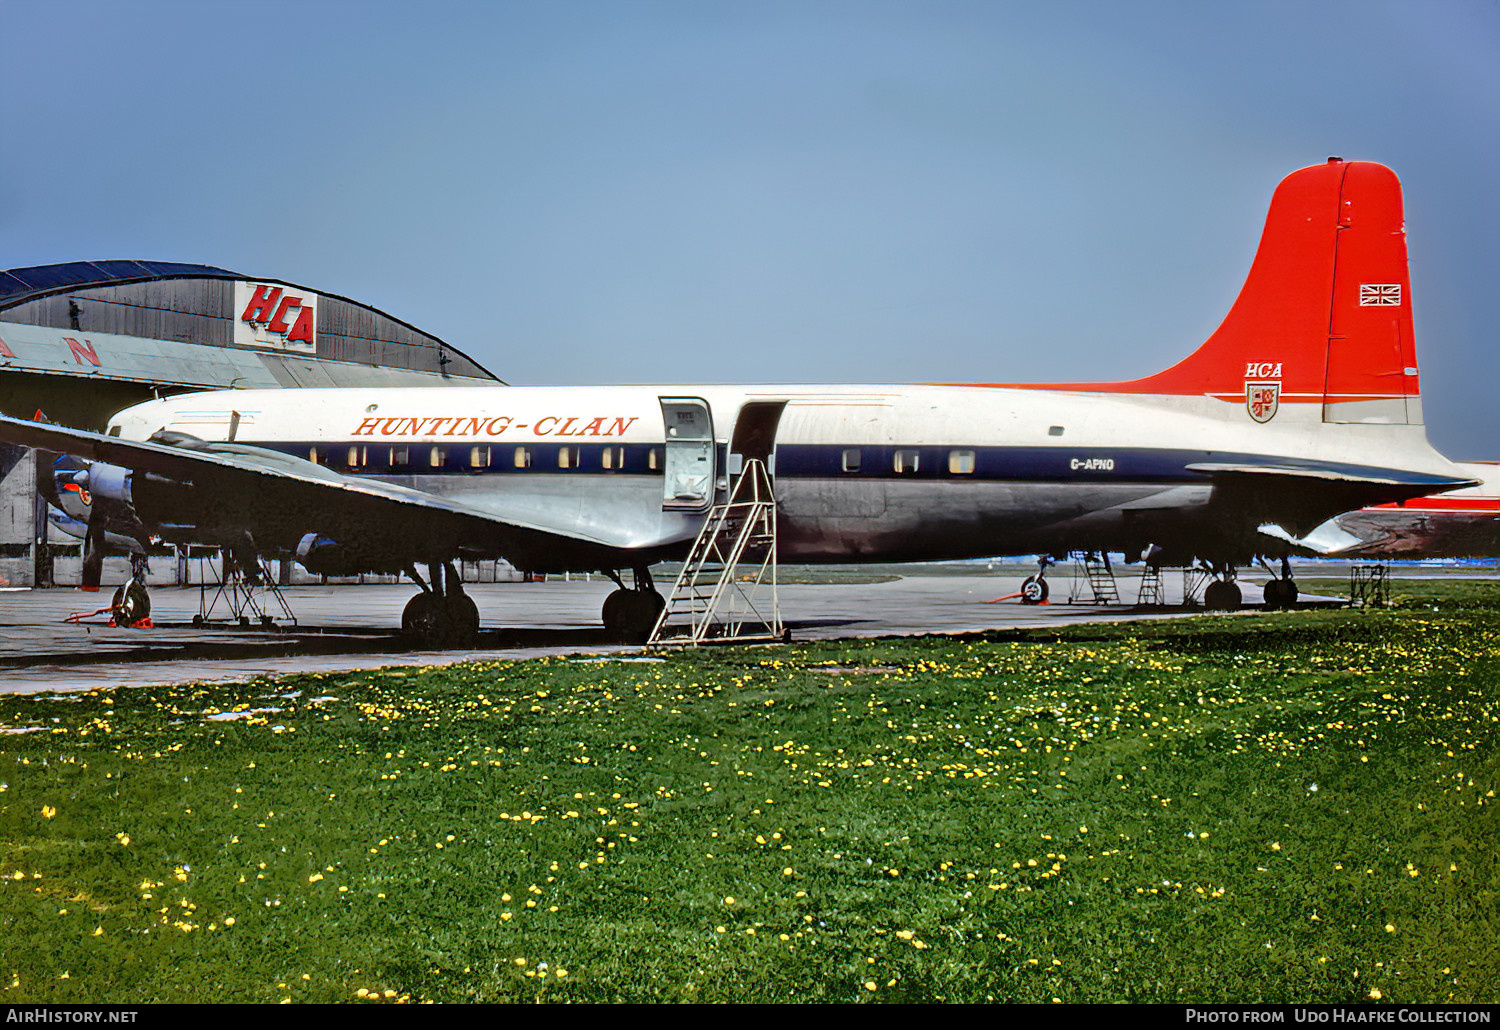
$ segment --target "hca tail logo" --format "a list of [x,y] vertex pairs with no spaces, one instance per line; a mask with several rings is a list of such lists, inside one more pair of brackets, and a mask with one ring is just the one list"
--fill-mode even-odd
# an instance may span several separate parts
[[235,306],[238,316],[235,326],[235,343],[245,345],[255,345],[310,352],[315,350],[317,296],[297,289],[270,284],[237,282],[235,290]]

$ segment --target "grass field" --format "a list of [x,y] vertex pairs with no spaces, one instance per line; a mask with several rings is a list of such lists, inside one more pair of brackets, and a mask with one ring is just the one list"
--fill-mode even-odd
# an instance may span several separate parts
[[0,999],[6,1002],[399,1001],[1500,1002],[1500,757],[1500,612],[1494,584],[1400,583],[1396,610],[1261,613],[988,635],[704,650],[647,660],[574,658],[1,699],[0,834]]

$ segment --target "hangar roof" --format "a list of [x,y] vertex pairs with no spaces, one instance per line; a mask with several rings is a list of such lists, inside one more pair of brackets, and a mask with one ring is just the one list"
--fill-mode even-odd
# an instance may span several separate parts
[[108,260],[94,262],[80,261],[0,271],[0,307],[8,307],[32,296],[41,295],[79,286],[103,285],[167,277],[212,277],[245,278],[237,273],[218,267],[186,263],[128,260]]

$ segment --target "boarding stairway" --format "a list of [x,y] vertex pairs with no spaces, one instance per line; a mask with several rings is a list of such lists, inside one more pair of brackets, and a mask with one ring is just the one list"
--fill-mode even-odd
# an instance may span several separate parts
[[784,641],[786,632],[780,618],[777,579],[776,505],[770,477],[762,460],[749,459],[737,479],[726,503],[712,506],[683,565],[649,639],[649,645],[696,645],[710,643]]

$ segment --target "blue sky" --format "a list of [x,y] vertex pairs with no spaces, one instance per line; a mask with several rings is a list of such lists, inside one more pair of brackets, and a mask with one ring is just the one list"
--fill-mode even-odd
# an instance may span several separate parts
[[1273,187],[1287,172],[1334,155],[1389,164],[1405,183],[1414,301],[1430,438],[1453,458],[1500,458],[1499,356],[1490,303],[1500,272],[1500,4],[1495,1],[1187,3],[613,0],[233,3],[0,0],[0,268],[104,257],[203,262],[356,298],[441,336],[513,383],[808,381],[843,382],[1111,380],[1150,374],[1184,356],[1216,326],[1244,279]]

